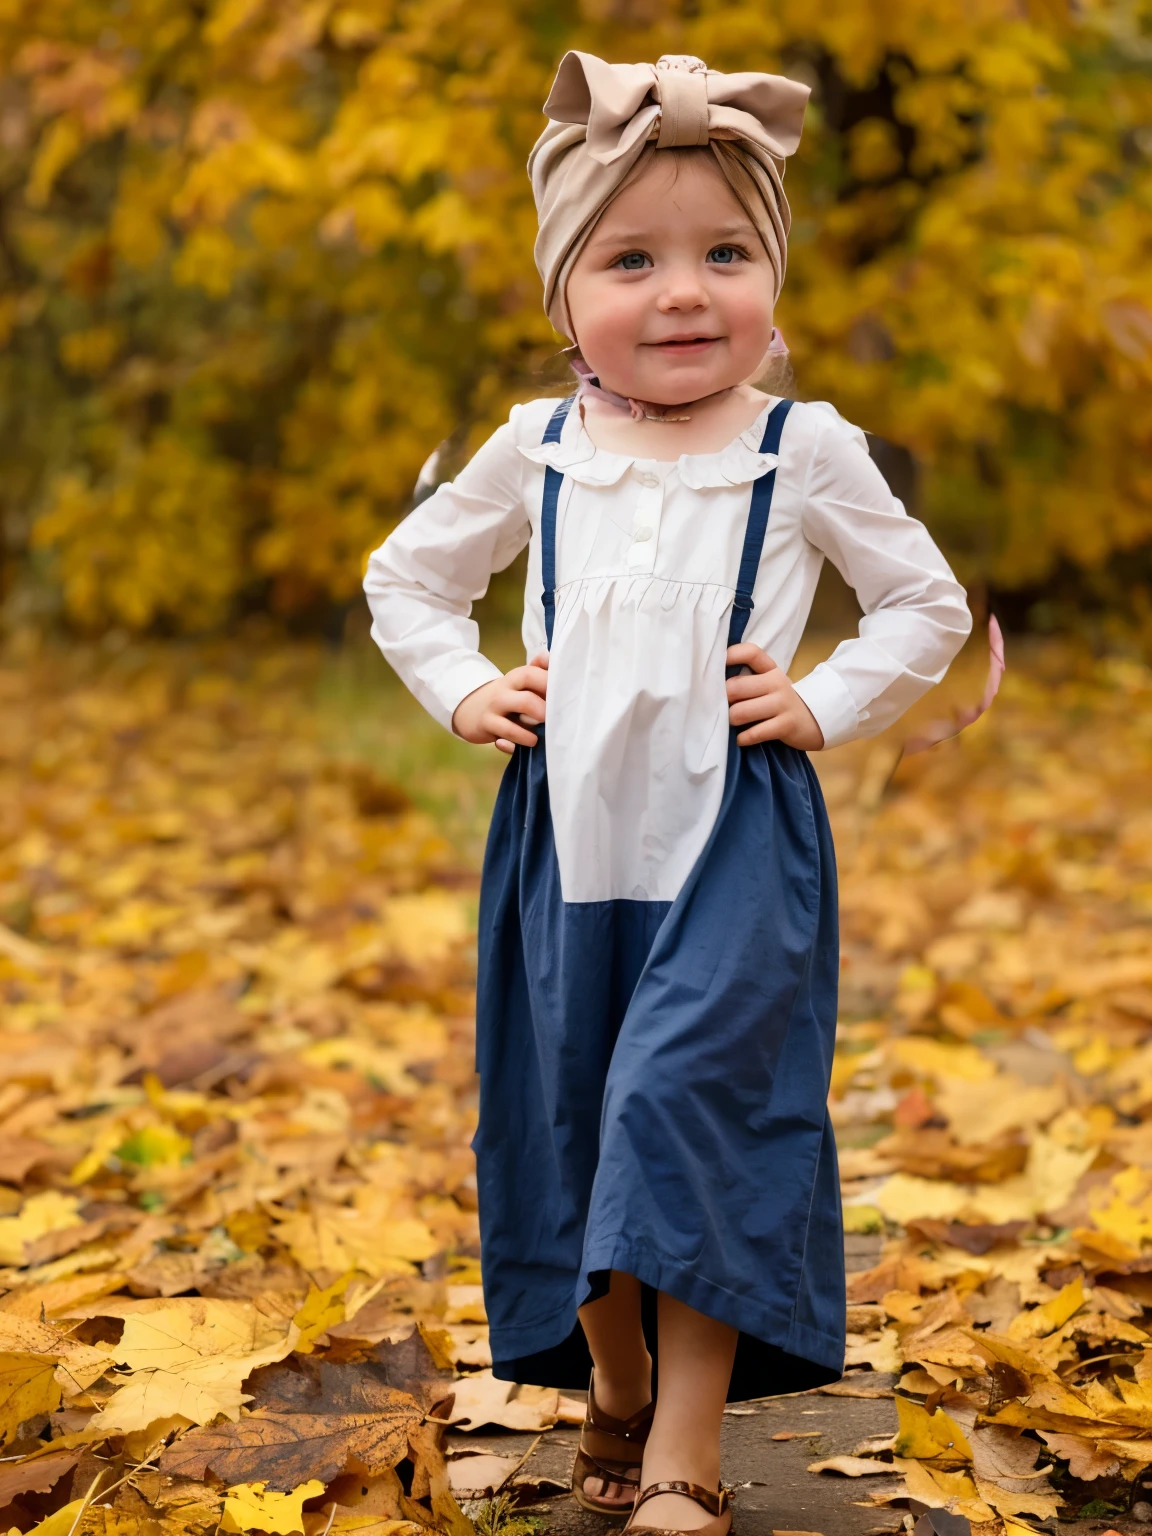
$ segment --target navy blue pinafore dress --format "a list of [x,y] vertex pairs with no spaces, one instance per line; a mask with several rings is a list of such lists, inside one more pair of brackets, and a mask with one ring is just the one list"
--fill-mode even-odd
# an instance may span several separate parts
[[[834,852],[821,790],[806,754],[777,742],[740,748],[731,729],[722,802],[709,839],[675,901],[612,900],[570,903],[563,901],[551,823],[543,731],[536,748],[517,747],[502,780],[487,845],[480,902],[477,1031],[480,1113],[475,1139],[484,1290],[496,1377],[565,1388],[586,1387],[591,1366],[576,1308],[606,1292],[611,1269],[641,1280],[646,1330],[658,1365],[652,1302],[658,1289],[740,1331],[729,1400],[797,1391],[832,1381],[842,1374],[845,1322],[843,1236],[835,1144],[826,1106],[837,1012],[838,928]],[[775,468],[754,482],[727,643],[739,643],[746,627],[773,496]],[[548,644],[552,644],[557,503],[563,475],[548,466],[542,503],[541,556]],[[769,416],[760,452],[776,454],[791,401],[781,401]],[[558,405],[543,440],[557,442],[571,399]]]

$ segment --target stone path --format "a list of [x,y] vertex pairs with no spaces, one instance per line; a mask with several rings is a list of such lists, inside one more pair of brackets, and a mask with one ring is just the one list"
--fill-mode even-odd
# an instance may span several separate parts
[[[817,1532],[824,1536],[866,1536],[870,1533],[902,1531],[903,1511],[859,1508],[853,1501],[861,1497],[868,1481],[809,1474],[805,1469],[812,1460],[853,1451],[863,1438],[893,1433],[896,1418],[891,1400],[835,1398],[818,1394],[740,1405],[752,1411],[724,1416],[722,1478],[734,1490],[733,1509],[738,1536],[771,1536],[774,1531]],[[565,1426],[545,1434],[523,1471],[568,1486],[579,1431]],[[569,1494],[546,1500],[530,1512],[546,1517],[548,1531],[563,1536],[605,1536],[614,1529],[609,1523],[580,1509]],[[524,1454],[535,1437],[503,1432],[480,1432],[475,1435],[451,1434],[452,1447],[489,1450],[503,1456]],[[772,1435],[780,1430],[818,1431],[818,1437],[775,1442]]]
[[[806,1471],[811,1462],[856,1451],[863,1440],[894,1434],[897,1419],[893,1399],[849,1397],[818,1392],[733,1405],[726,1411],[722,1436],[722,1477],[732,1492],[735,1536],[880,1536],[904,1531],[905,1509],[863,1505],[871,1479],[852,1479]],[[502,1456],[523,1456],[539,1438],[520,1475],[549,1479],[567,1489],[579,1434],[577,1428],[561,1426],[540,1437],[495,1430],[448,1434],[449,1450],[483,1450]],[[619,1528],[579,1508],[568,1492],[548,1499],[524,1512],[544,1517],[548,1536],[609,1536]],[[871,1267],[877,1260],[880,1244],[877,1238],[849,1237],[845,1248],[849,1272]],[[1096,1536],[1114,1525],[1107,1520],[1059,1521],[1060,1536]],[[1151,1527],[1122,1519],[1113,1526],[1123,1536],[1139,1536]],[[798,1432],[805,1437],[777,1442],[772,1436],[783,1431]]]

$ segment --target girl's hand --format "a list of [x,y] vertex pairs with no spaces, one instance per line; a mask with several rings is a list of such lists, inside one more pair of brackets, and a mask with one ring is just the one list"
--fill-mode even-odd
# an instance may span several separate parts
[[544,722],[548,659],[547,651],[541,651],[527,665],[514,668],[503,677],[482,686],[466,696],[457,707],[452,718],[453,731],[467,741],[477,744],[494,743],[498,750],[511,755],[516,744],[530,747],[536,745],[538,736],[521,721]]
[[787,676],[761,648],[747,642],[727,648],[727,665],[747,665],[752,672],[726,680],[730,724],[735,726],[752,725],[737,736],[737,743],[743,747],[775,739],[801,750],[812,751],[823,748],[824,738],[814,716],[796,692]]

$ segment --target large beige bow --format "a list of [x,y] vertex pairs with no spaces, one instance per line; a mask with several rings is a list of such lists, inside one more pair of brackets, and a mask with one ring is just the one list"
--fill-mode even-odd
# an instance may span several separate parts
[[790,216],[782,184],[784,161],[798,146],[809,88],[787,77],[747,72],[728,75],[708,69],[701,59],[665,55],[655,64],[611,64],[590,54],[571,51],[562,60],[544,110],[550,120],[533,149],[528,165],[539,217],[535,256],[544,285],[544,307],[557,330],[576,340],[565,298],[567,275],[595,223],[650,143],[657,149],[704,146],[715,140],[729,140],[740,163],[736,167],[714,147],[721,168],[757,227],[774,267],[777,293],[784,277]]
[[687,56],[665,56],[656,64],[612,64],[586,53],[571,50],[563,58],[543,111],[554,122],[585,124],[588,153],[602,165],[611,165],[648,137],[652,126],[659,118],[658,148],[705,145],[711,137],[748,140],[783,160],[798,148],[809,88],[787,77],[748,72],[726,74],[708,69],[701,60]]

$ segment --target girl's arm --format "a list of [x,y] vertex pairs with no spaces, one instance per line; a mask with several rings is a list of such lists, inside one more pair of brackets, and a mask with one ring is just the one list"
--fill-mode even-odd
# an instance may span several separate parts
[[829,747],[882,731],[941,678],[973,628],[964,590],[921,522],[908,516],[865,450],[841,425],[819,422],[804,496],[803,529],[806,537],[829,558],[855,591],[863,611],[858,637],[841,643],[830,657],[794,686],[814,716]]
[[369,559],[364,587],[373,618],[372,635],[387,660],[426,709],[449,730],[461,699],[502,675],[501,670],[479,652],[479,630],[470,616],[472,603],[485,594],[492,574],[505,568],[530,539],[530,521],[521,496],[521,457],[516,445],[519,406],[515,406],[508,421],[488,439],[454,481],[442,486],[410,513]]

